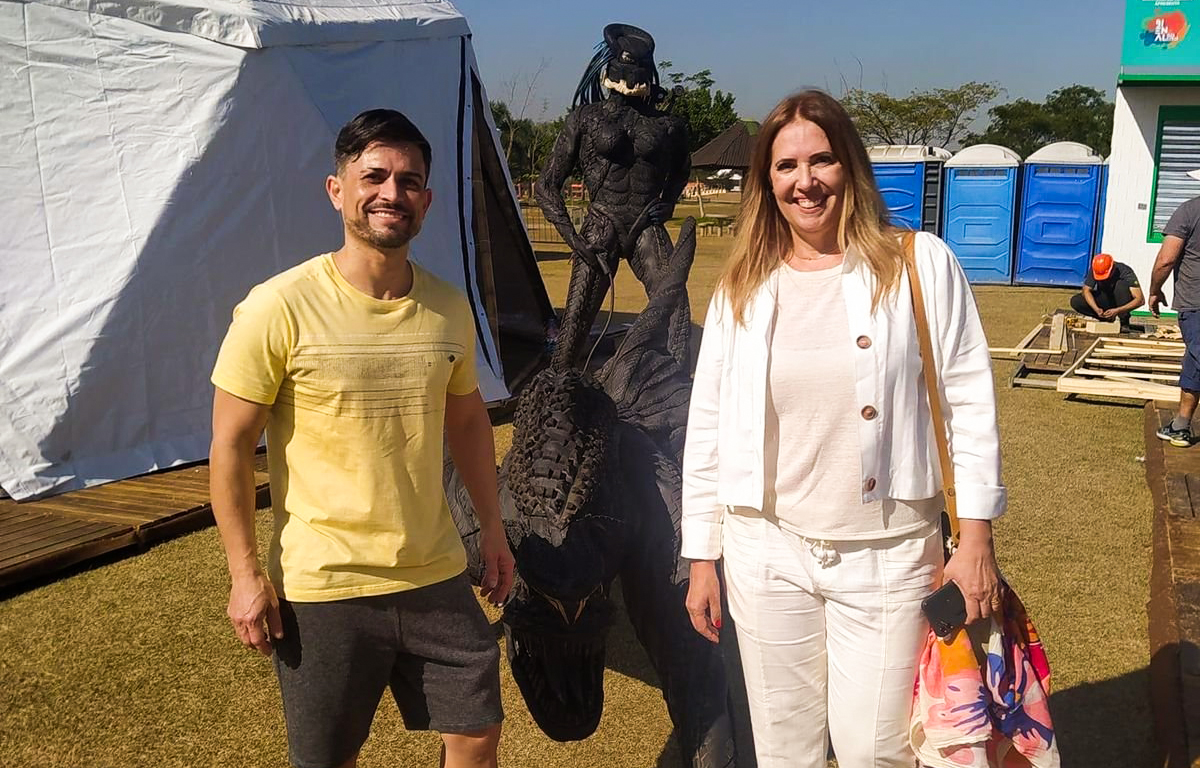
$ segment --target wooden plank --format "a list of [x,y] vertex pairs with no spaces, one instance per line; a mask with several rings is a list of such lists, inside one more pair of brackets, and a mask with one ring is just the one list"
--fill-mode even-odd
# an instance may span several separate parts
[[1165,488],[1169,514],[1191,518],[1195,516],[1192,500],[1191,489],[1187,480],[1188,475],[1184,472],[1173,471],[1165,473]]
[[194,495],[202,491],[183,485],[177,485],[167,476],[162,476],[161,480],[155,481],[139,478],[111,483],[87,489],[81,493],[97,497],[103,497],[109,495],[135,495],[139,494],[164,495]]
[[1056,391],[1071,394],[1084,394],[1123,397],[1147,400],[1169,400],[1168,388],[1146,383],[1142,386],[1133,380],[1115,381],[1091,379],[1069,376],[1062,376],[1056,382]]
[[114,488],[104,487],[102,493],[93,494],[92,498],[102,500],[107,499],[128,501],[136,503],[141,502],[145,507],[171,508],[179,506],[192,506],[207,500],[207,494],[202,494],[198,492],[184,493],[168,489],[148,488]]
[[1179,345],[1147,342],[1139,340],[1116,338],[1105,338],[1101,348],[1139,351],[1149,354],[1165,354],[1169,353],[1182,354],[1186,351],[1186,347]]
[[1066,335],[1065,315],[1057,313],[1051,318],[1050,335],[1048,348],[1054,350],[1060,350],[1065,349],[1065,333]]
[[1138,347],[1166,349],[1186,349],[1186,343],[1178,341],[1147,338],[1125,337],[1117,338],[1105,338],[1106,345],[1113,346]]
[[1152,373],[1133,371],[1122,371],[1118,372],[1113,370],[1078,368],[1075,373],[1080,376],[1086,376],[1091,375],[1103,377],[1110,377],[1116,375],[1124,376],[1129,378],[1153,380],[1178,381],[1179,375],[1158,373]]
[[1067,346],[1060,346],[1058,347],[1041,348],[1029,347],[989,347],[989,352],[996,354],[1000,354],[1019,355],[1023,356],[1030,355],[1055,355],[1070,351]]
[[6,557],[14,551],[22,551],[27,549],[35,543],[41,541],[48,541],[52,542],[64,535],[76,532],[83,528],[91,530],[104,527],[104,525],[54,517],[47,517],[39,525],[25,528],[18,532],[13,532],[6,528],[0,530],[3,537],[3,542],[0,546],[0,558]]
[[7,565],[20,562],[24,562],[37,557],[71,548],[94,541],[107,535],[127,532],[115,527],[99,530],[92,526],[69,529],[60,532],[52,538],[46,538],[30,541],[20,548],[10,548],[0,556],[0,564]]
[[1106,380],[1111,380],[1129,385],[1134,387],[1141,391],[1153,394],[1154,397],[1148,399],[1160,399],[1165,400],[1179,396],[1179,388],[1162,385],[1122,376],[1113,375],[1105,376]]
[[63,527],[77,527],[81,522],[74,520],[54,515],[38,515],[25,519],[18,519],[7,521],[0,526],[3,537],[0,541],[0,547],[6,546],[10,543],[30,537],[35,538],[43,533]]
[[99,521],[112,524],[136,527],[148,521],[154,517],[147,513],[140,514],[129,512],[82,509],[75,507],[63,507],[47,506],[42,508],[46,513],[62,519],[72,520]]
[[1112,321],[1091,320],[1085,321],[1084,328],[1085,332],[1100,335],[1115,335],[1120,333],[1121,328],[1119,319],[1114,318]]
[[1026,353],[1030,351],[1024,347],[988,347],[989,353],[993,356],[1003,355],[1016,359],[1016,355],[1019,353]]
[[1012,356],[1025,355],[1034,353],[1041,354],[1059,354],[1069,350],[1063,349],[1033,349],[1026,347],[989,347],[989,352],[993,355],[1005,355]]
[[81,543],[41,555],[21,562],[13,563],[0,570],[0,588],[6,588],[20,582],[54,573],[81,562],[135,545],[136,541],[132,532],[115,534]]
[[0,529],[7,533],[15,533],[29,527],[34,527],[42,524],[46,516],[29,513],[25,511],[15,510],[0,510]]
[[39,528],[26,529],[19,533],[13,534],[5,528],[0,529],[4,541],[0,548],[0,556],[7,558],[17,551],[26,551],[43,544],[52,545],[56,542],[72,538],[78,535],[105,535],[110,533],[131,531],[130,526],[115,526],[110,524],[48,517]]
[[1160,362],[1156,363],[1133,360],[1089,357],[1086,364],[1092,366],[1112,367],[1121,368],[1164,371],[1169,371],[1177,373],[1182,369],[1180,364]]
[[38,508],[62,514],[75,514],[102,513],[130,515],[139,519],[149,519],[160,514],[156,507],[149,506],[144,502],[133,502],[121,499],[67,494],[39,502]]
[[1165,358],[1174,359],[1184,357],[1184,351],[1122,348],[1103,347],[1093,351],[1092,356],[1111,357],[1132,357]]

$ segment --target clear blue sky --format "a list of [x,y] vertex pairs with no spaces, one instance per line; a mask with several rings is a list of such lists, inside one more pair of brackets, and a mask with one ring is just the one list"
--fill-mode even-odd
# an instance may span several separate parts
[[606,23],[623,22],[643,27],[656,38],[656,60],[670,60],[677,71],[711,70],[717,88],[734,94],[739,115],[759,120],[782,95],[806,86],[818,86],[839,94],[843,77],[850,85],[902,95],[914,89],[953,87],[970,80],[995,81],[1006,89],[1008,99],[1023,97],[1039,101],[1055,88],[1076,83],[1100,88],[1112,96],[1119,63],[1125,1],[1121,0],[933,0],[901,3],[878,0],[774,0],[692,1],[452,0],[471,25],[476,54],[490,98],[508,101],[515,82],[518,102],[524,98],[526,84],[544,60],[548,65],[536,81],[534,99],[525,117],[548,120],[563,114]]

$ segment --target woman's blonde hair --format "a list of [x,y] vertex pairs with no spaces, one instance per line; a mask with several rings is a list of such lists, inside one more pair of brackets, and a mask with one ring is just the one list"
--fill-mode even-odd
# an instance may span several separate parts
[[806,90],[787,97],[770,112],[758,131],[749,169],[745,176],[742,206],[737,218],[736,233],[730,257],[718,283],[718,290],[725,293],[737,322],[744,323],[746,308],[752,295],[784,260],[792,247],[792,233],[774,198],[770,178],[773,143],[781,128],[800,118],[819,125],[828,138],[833,154],[843,168],[846,184],[838,226],[838,245],[842,251],[851,245],[867,263],[876,280],[872,301],[873,310],[887,293],[898,288],[903,269],[904,249],[897,235],[899,230],[888,222],[888,212],[877,189],[866,149],[849,115],[833,97],[819,90]]

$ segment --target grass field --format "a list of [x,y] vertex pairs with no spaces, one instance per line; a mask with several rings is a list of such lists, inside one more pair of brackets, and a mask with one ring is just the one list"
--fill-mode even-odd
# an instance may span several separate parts
[[[223,614],[228,582],[215,530],[209,529],[168,542],[138,556],[115,561],[10,595],[0,603],[0,766],[154,767],[286,765],[286,736],[270,662],[239,647]],[[1142,408],[1128,401],[1069,401],[1052,392],[1008,389],[1012,363],[998,362],[996,372],[1010,513],[996,525],[1001,563],[1045,637],[1054,673],[1053,711],[1067,768],[1137,768],[1154,765],[1148,698],[1146,604],[1148,593],[1151,498],[1143,480]],[[502,670],[506,719],[501,762],[510,766],[637,768],[677,764],[665,708],[651,672],[627,625],[620,624],[609,642],[605,716],[595,736],[576,744],[551,743],[535,728],[506,670]],[[982,287],[976,293],[990,342],[1010,347],[1048,311],[1067,304],[1068,291]],[[392,705],[385,699],[359,764],[365,768],[425,766],[436,763],[436,735],[406,733]],[[689,286],[694,320],[700,323],[729,238],[701,238]],[[561,307],[570,263],[549,253],[541,266],[553,303]],[[624,267],[617,283],[617,310],[635,312],[645,300],[638,284]],[[497,426],[498,450],[505,450],[511,430]],[[261,541],[270,533],[265,512],[258,521]]]

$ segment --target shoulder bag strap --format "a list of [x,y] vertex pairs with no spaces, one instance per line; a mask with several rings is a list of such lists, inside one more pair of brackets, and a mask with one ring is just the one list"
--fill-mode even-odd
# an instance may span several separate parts
[[957,544],[959,533],[959,524],[956,507],[954,472],[949,453],[946,430],[946,422],[943,416],[939,381],[935,366],[931,336],[915,259],[915,233],[909,232],[904,235],[905,268],[908,275],[922,364],[922,371],[927,392],[941,471],[945,509],[949,520],[951,540]]

